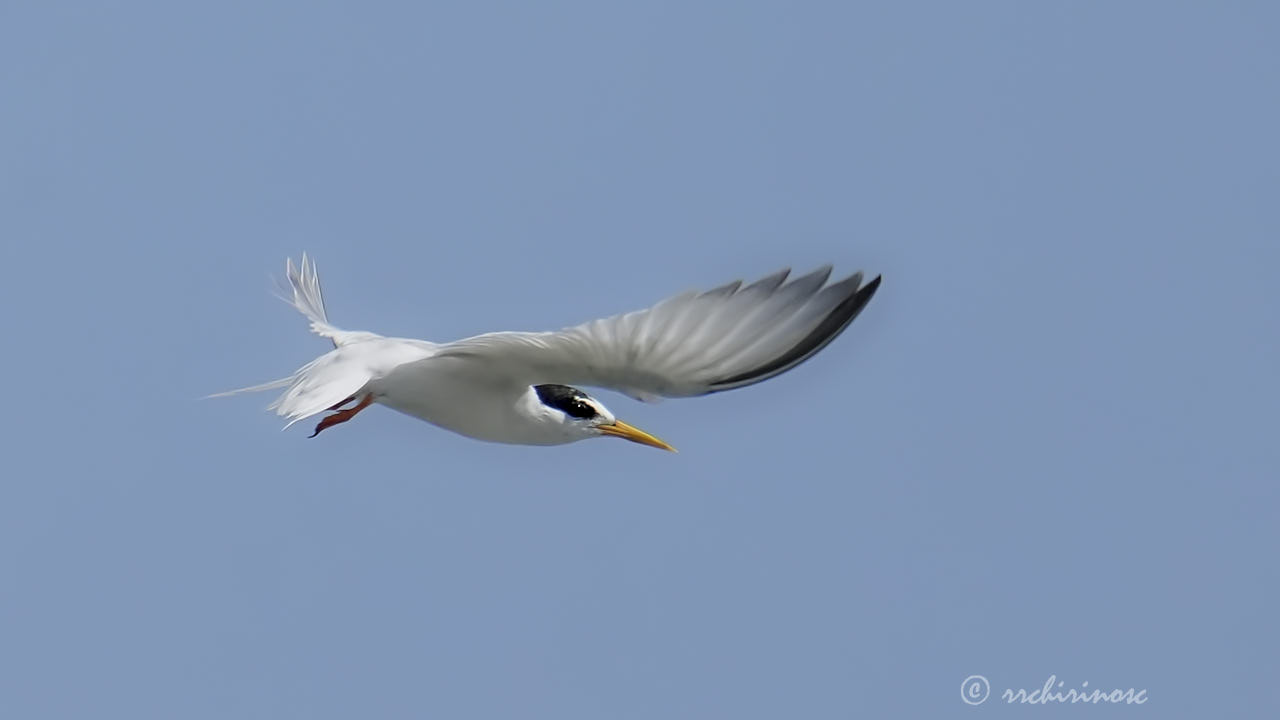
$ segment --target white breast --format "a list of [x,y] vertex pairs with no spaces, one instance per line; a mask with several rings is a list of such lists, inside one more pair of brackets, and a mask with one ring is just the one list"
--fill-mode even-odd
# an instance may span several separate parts
[[491,362],[463,357],[434,357],[400,366],[370,385],[378,403],[462,435],[490,442],[533,445],[557,445],[580,439],[566,435],[563,428],[555,423],[539,422],[541,409],[528,385],[512,380]]

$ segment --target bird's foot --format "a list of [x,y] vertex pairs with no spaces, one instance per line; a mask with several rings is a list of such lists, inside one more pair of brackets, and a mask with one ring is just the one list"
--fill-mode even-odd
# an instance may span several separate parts
[[[373,401],[373,394],[367,394],[361,399],[359,403],[350,409],[340,410],[322,419],[317,425],[314,432],[308,437],[315,437],[322,431],[335,425],[349,421],[351,419],[362,410],[369,406]],[[351,398],[335,405],[334,407],[340,407],[350,401]]]

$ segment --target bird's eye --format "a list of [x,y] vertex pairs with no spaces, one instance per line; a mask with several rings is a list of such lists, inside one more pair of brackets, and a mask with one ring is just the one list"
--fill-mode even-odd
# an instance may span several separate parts
[[543,404],[561,411],[573,418],[582,419],[588,419],[596,417],[599,413],[591,403],[587,402],[588,396],[578,389],[562,385],[545,384],[535,386],[534,389]]
[[556,406],[560,409],[572,417],[580,419],[589,419],[594,417],[598,414],[595,408],[588,403],[576,398],[575,398]]

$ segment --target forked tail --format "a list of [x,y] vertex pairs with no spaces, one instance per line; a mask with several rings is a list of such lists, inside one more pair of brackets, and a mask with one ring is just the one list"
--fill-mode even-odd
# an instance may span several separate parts
[[330,324],[328,320],[317,270],[314,261],[304,252],[298,266],[294,265],[290,257],[286,262],[286,276],[289,284],[288,288],[281,287],[280,298],[291,305],[311,321],[310,328],[313,333],[331,340],[335,347],[378,337],[375,333],[355,331],[344,331]]
[[300,264],[295,266],[291,259],[287,260],[286,271],[289,288],[283,288],[280,296],[310,320],[310,328],[316,334],[331,340],[336,348],[300,368],[291,376],[258,385],[210,395],[216,397],[286,388],[288,389],[267,408],[290,420],[286,426],[340,404],[358,393],[370,381],[377,348],[362,343],[383,338],[375,333],[340,330],[328,322],[319,280],[314,262],[304,252]]

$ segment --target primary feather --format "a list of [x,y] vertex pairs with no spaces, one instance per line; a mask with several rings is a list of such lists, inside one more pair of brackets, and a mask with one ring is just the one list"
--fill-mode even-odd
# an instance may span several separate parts
[[831,342],[852,322],[879,288],[880,277],[863,285],[861,272],[824,287],[832,269],[825,267],[785,283],[785,270],[742,288],[740,280],[703,293],[688,293],[670,298],[648,309],[597,320],[556,332],[527,333],[513,332],[488,333],[441,346],[437,356],[420,361],[425,369],[438,359],[453,357],[498,361],[521,381],[607,387],[639,398],[696,396],[758,383],[795,367]]

